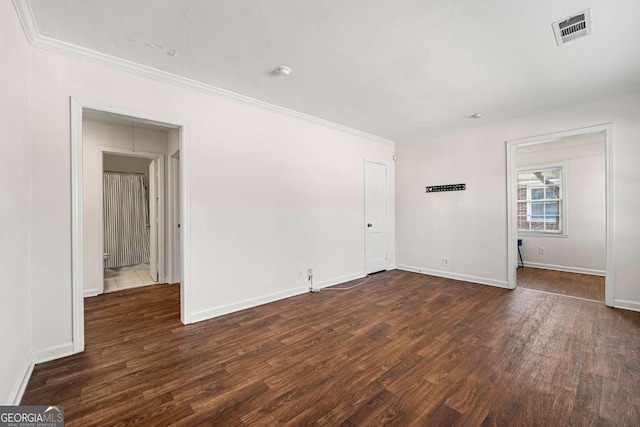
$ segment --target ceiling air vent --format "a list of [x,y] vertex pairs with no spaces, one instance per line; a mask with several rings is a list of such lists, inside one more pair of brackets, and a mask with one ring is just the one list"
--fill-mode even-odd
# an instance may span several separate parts
[[569,41],[591,34],[591,10],[587,8],[587,10],[580,12],[562,20],[552,24],[553,29],[557,44],[559,46]]

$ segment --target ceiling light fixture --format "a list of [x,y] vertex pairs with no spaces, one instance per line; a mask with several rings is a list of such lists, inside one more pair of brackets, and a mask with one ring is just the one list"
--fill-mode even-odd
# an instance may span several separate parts
[[476,113],[472,115],[471,114],[470,118],[477,119],[483,118],[482,117],[482,113]]
[[277,67],[276,67],[274,71],[277,75],[282,76],[286,76],[290,75],[291,71],[291,68],[287,66],[282,65]]

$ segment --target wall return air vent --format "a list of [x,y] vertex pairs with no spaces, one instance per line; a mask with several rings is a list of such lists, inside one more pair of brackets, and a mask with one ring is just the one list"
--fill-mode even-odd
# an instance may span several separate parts
[[572,15],[562,20],[556,22],[551,25],[553,29],[557,44],[559,46],[569,41],[591,34],[592,25],[591,22],[591,10],[589,9]]

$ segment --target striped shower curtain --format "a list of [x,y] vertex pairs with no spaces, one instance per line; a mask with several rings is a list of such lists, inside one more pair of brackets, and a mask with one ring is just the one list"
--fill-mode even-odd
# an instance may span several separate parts
[[105,172],[103,185],[104,191],[104,252],[110,254],[105,263],[105,267],[110,268],[132,265],[149,262],[149,231],[146,225],[148,221],[148,207],[142,175]]

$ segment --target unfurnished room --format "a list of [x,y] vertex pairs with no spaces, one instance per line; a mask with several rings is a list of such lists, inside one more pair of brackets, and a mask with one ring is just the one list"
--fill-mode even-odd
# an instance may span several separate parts
[[640,4],[637,0],[487,1],[391,1],[9,0],[0,3],[0,33],[5,43],[5,60],[0,63],[2,124],[0,270],[2,277],[0,308],[0,425],[97,426],[121,425],[164,426],[352,425],[357,426],[640,426],[640,99]]

